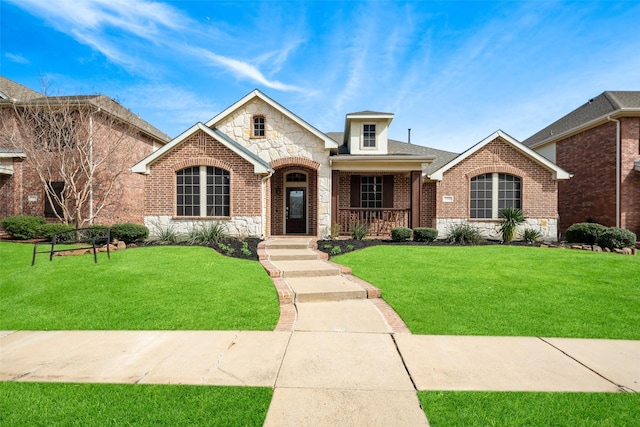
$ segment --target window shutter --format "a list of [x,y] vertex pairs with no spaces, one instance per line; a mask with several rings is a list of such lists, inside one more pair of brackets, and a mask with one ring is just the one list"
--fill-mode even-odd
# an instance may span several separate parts
[[393,208],[394,200],[394,196],[393,192],[394,186],[394,175],[383,175],[383,208]]
[[351,175],[351,207],[361,207],[361,175]]

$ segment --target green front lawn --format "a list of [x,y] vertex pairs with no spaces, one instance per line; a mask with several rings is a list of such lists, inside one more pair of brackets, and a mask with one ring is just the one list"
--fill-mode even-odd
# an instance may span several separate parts
[[513,426],[600,427],[634,426],[640,424],[640,394],[636,393],[536,393],[514,392],[419,392],[418,396],[425,412],[432,427],[476,427],[495,426],[508,427]]
[[376,246],[333,258],[335,262],[351,267],[354,274],[380,288],[384,299],[398,312],[414,334],[522,336],[570,337],[625,339],[640,339],[640,256],[624,256],[615,254],[543,248],[493,245],[489,246],[454,247]]
[[225,257],[210,248],[161,246],[130,249],[120,252],[112,252],[110,261],[103,252],[98,255],[98,263],[94,264],[92,255],[56,257],[50,262],[47,255],[38,255],[35,266],[30,266],[33,245],[0,242],[0,330],[273,330],[279,318],[279,305],[277,295],[271,280],[258,262]]
[[81,384],[0,382],[0,425],[7,427],[14,426],[134,426],[151,425],[174,426],[263,426],[273,392],[270,388],[157,385]]

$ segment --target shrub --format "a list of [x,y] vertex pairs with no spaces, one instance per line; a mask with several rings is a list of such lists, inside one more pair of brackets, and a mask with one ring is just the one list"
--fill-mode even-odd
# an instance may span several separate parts
[[340,246],[336,246],[332,248],[331,253],[333,255],[337,255],[341,253],[341,249]]
[[169,244],[173,244],[177,243],[180,239],[180,237],[176,230],[176,227],[172,224],[165,226],[157,226],[155,230],[155,239],[160,242]]
[[39,233],[40,227],[46,223],[45,217],[41,217],[18,215],[20,216],[5,217],[0,223],[3,229],[15,239],[22,240],[34,239]]
[[331,240],[334,240],[338,238],[340,234],[341,230],[341,225],[337,223],[331,226],[330,232],[330,236]]
[[597,240],[598,245],[612,249],[616,248],[621,249],[625,247],[634,247],[636,240],[636,234],[626,229],[612,227],[605,230],[599,237],[598,242]]
[[413,240],[420,242],[432,242],[437,239],[438,234],[438,230],[431,228],[422,227],[413,229]]
[[600,235],[608,228],[604,226],[596,223],[576,223],[569,227],[566,232],[566,238],[568,242],[589,244],[592,245],[598,242]]
[[540,231],[535,229],[529,228],[528,228],[523,231],[523,238],[525,242],[530,243],[534,243],[540,240],[541,236],[541,235]]
[[404,227],[396,227],[391,230],[391,234],[392,240],[397,241],[405,241],[411,239],[412,234],[412,230],[410,228]]
[[111,228],[111,239],[117,239],[123,241],[127,244],[138,242],[145,240],[149,236],[149,231],[147,227],[142,225],[131,223],[123,223],[119,224],[114,224]]
[[189,231],[188,241],[192,244],[204,244],[202,245],[219,243],[228,237],[225,225],[219,222],[212,222],[214,223],[203,224],[198,227],[195,227]]
[[249,249],[248,242],[244,241],[242,243],[241,251],[244,255],[249,256],[252,254],[251,250]]
[[357,223],[352,225],[352,230],[351,234],[353,239],[358,240],[362,240],[367,235],[368,231],[368,225],[365,223]]
[[478,229],[466,223],[462,223],[456,225],[450,226],[448,230],[448,235],[446,241],[453,244],[474,244],[478,243],[483,239]]
[[47,224],[41,225],[39,230],[39,235],[48,241],[52,240],[54,234],[75,229],[75,227],[71,225],[62,223],[49,223]]
[[508,242],[512,240],[515,235],[517,228],[517,226],[525,221],[525,217],[523,212],[519,209],[512,207],[508,207],[499,211],[500,220],[499,225],[499,230],[502,235],[503,242]]

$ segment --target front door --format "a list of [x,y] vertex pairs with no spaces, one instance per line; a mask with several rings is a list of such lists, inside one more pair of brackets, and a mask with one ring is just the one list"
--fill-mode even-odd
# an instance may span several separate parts
[[307,221],[306,206],[306,188],[290,187],[286,189],[285,228],[285,234],[304,234],[307,232],[306,225]]

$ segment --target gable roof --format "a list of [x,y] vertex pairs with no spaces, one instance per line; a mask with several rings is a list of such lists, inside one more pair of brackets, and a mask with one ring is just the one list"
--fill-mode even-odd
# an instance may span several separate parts
[[148,174],[150,171],[150,166],[156,161],[172,150],[198,131],[204,132],[254,166],[254,173],[258,174],[263,173],[268,173],[272,171],[270,164],[253,153],[217,129],[212,129],[199,122],[180,135],[133,166],[131,170],[134,172]]
[[116,101],[104,95],[47,96],[39,93],[2,76],[0,76],[0,107],[12,105],[21,106],[53,105],[90,106],[99,109],[111,115],[122,122],[128,123],[163,145],[170,140],[170,137],[120,104]]
[[640,91],[606,91],[596,97],[588,100],[588,102],[523,141],[526,146],[533,148],[552,142],[556,140],[562,139],[589,128],[597,126],[608,121],[608,117],[617,117],[623,115],[640,115]]
[[309,132],[317,137],[324,142],[324,148],[336,150],[339,147],[335,141],[286,108],[269,97],[257,89],[254,90],[221,112],[205,123],[206,126],[212,128],[218,123],[243,105],[256,98],[258,98],[286,116]]
[[526,156],[530,158],[549,170],[553,173],[554,179],[559,180],[564,179],[568,179],[572,176],[560,167],[521,143],[501,130],[498,130],[436,170],[426,174],[428,179],[439,181],[443,179],[443,174],[454,166],[458,164],[497,138],[500,138],[511,145],[516,149],[520,151]]

